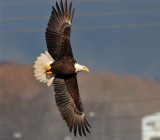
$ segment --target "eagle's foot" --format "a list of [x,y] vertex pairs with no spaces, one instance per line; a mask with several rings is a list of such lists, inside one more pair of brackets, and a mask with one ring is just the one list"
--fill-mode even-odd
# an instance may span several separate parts
[[51,70],[51,66],[47,66],[45,67],[46,73],[47,75],[51,75],[53,73],[49,70]]
[[47,75],[51,75],[53,73],[51,71],[47,71],[46,73]]
[[50,71],[51,70],[51,66],[46,66],[45,69],[46,71]]

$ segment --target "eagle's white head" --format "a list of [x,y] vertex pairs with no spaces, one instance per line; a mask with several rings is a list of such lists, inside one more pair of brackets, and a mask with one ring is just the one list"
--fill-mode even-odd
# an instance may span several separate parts
[[90,72],[89,71],[89,70],[86,66],[78,64],[79,63],[75,63],[74,68],[75,66],[75,71],[76,73],[82,71]]

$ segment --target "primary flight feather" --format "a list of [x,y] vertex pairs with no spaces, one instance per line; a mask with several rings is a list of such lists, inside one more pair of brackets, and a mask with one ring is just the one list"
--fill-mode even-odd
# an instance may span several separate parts
[[71,29],[72,20],[73,18],[75,9],[72,10],[72,0],[68,5],[66,0],[63,1],[61,0],[59,4],[56,1],[56,6],[52,8],[52,11],[45,34],[46,36],[46,42],[48,50],[40,55],[35,62],[34,69],[35,77],[41,82],[47,83],[49,87],[53,82],[55,93],[55,97],[56,103],[61,114],[63,119],[65,120],[69,128],[70,133],[73,129],[75,137],[78,131],[80,136],[85,135],[86,137],[86,131],[90,132],[88,128],[90,126],[84,114],[84,111],[79,92],[77,80],[77,73],[81,71],[85,71],[89,72],[89,69],[85,66],[78,64],[75,59],[74,59],[70,41]]

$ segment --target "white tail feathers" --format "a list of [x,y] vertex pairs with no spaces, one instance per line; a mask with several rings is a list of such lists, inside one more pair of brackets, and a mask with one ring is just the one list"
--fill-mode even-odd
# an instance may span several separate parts
[[41,53],[41,54],[38,58],[37,56],[37,60],[35,62],[34,69],[35,67],[34,72],[34,74],[37,80],[41,81],[39,82],[47,83],[47,86],[50,86],[51,85],[53,81],[55,76],[54,74],[49,74],[51,75],[46,74],[46,67],[49,66],[50,66],[50,64],[54,62],[54,60],[50,55],[47,50],[46,52],[45,50],[45,53]]

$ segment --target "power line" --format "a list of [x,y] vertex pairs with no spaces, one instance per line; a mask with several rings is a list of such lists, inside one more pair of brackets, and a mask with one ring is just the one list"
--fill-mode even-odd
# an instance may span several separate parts
[[43,32],[46,30],[42,29],[20,29],[16,30],[4,30],[0,31],[1,34],[16,33],[33,33],[36,32],[34,33],[39,32]]
[[[103,115],[102,117],[96,115],[95,117],[88,117],[88,115],[86,115],[88,119],[89,118],[90,118],[89,120],[90,124],[91,123],[101,120],[99,121],[107,121],[118,120],[122,120],[126,119],[127,121],[130,120],[137,119],[141,119],[147,115],[148,114],[138,114],[140,115],[125,116],[111,116],[107,117],[106,115],[105,119]],[[49,119],[42,121],[37,121],[39,120],[26,122],[19,123],[17,124],[22,124],[23,126],[26,125],[33,125],[39,123],[50,123],[48,124],[55,122],[60,124],[64,123],[63,122],[61,118],[60,113],[59,114],[60,119]],[[2,122],[4,123],[8,123],[9,125],[10,121],[9,123],[6,121],[1,121],[2,124]],[[58,112],[58,109],[57,110]]]
[[160,9],[150,9],[146,10],[142,10],[130,11],[123,11],[109,12],[105,12],[97,13],[99,12],[95,13],[88,13],[76,15],[78,17],[92,17],[107,16],[122,16],[126,15],[139,14],[144,14],[155,13],[159,13],[160,11]]
[[138,23],[124,24],[118,24],[108,25],[104,25],[90,26],[85,26],[77,27],[76,30],[95,30],[110,29],[124,29],[139,28],[154,27],[160,26],[160,22],[155,22],[153,23]]
[[[5,2],[7,1],[4,2],[0,2],[0,6],[2,7],[3,6],[18,6],[25,5],[23,6],[30,5],[36,5],[43,4],[54,3],[50,0],[48,1],[40,0],[38,1],[15,1],[13,2],[9,1]],[[76,2],[81,2],[85,3],[83,2],[87,3],[88,1],[88,3],[93,2],[91,3],[95,2],[93,3],[98,2],[98,3],[107,2],[149,2],[153,1],[152,2],[154,1],[155,2],[159,0],[75,0],[74,2],[78,3]]]
[[[115,135],[113,134],[117,135],[115,134],[121,134],[126,135],[135,133],[133,134],[137,133],[148,132],[153,132],[153,130],[144,130],[146,131],[140,130],[132,130],[134,131],[131,130],[129,131],[111,131],[105,132],[107,131],[103,132],[98,131],[100,132],[95,131],[97,132],[93,132],[93,135]],[[55,136],[62,137],[67,135],[65,134],[55,134],[51,135],[49,132],[49,134],[45,133],[40,134],[42,135],[38,134],[32,134],[34,133],[30,134],[32,133],[26,134],[25,132],[25,136],[34,137],[39,136],[39,135],[43,137],[43,136],[46,137],[54,136],[55,138]],[[92,128],[91,130],[91,134],[87,134],[89,135],[92,135]],[[4,135],[3,136],[4,138]]]
[[18,1],[20,2],[16,1],[18,2],[14,1],[16,2],[2,2],[0,3],[0,7],[13,6],[20,6],[25,5],[23,6],[32,5],[38,5],[51,3],[51,0],[50,2],[48,1]]
[[[160,99],[158,98],[151,98],[153,99],[149,98],[151,99],[136,99],[132,100],[134,99],[130,100],[114,100],[103,102],[94,102],[84,103],[84,105],[89,105],[93,106],[95,104],[99,104],[103,105],[108,104],[122,104],[131,103],[135,103],[150,102],[160,102]],[[5,109],[6,110],[10,110],[8,109],[15,110],[12,108],[21,109],[26,108],[26,106],[21,106],[17,104],[16,105],[12,104],[12,106],[7,107],[9,106],[4,107],[6,106],[4,105],[0,107]],[[47,105],[54,104],[54,101],[52,102],[47,103]]]
[[[74,30],[79,30],[77,31],[86,30],[102,30],[106,29],[104,30],[111,29],[132,29],[141,28],[154,27],[158,27],[160,26],[160,22],[150,22],[152,23],[148,22],[150,23],[138,23],[124,24],[120,24],[104,25],[99,25],[89,26],[85,26],[73,27]],[[18,29],[16,30],[1,30],[0,33],[1,34],[18,33],[30,33],[43,32],[46,30],[44,29]]]
[[[113,16],[122,16],[136,14],[144,14],[159,13],[160,11],[160,9],[153,9],[151,10],[142,10],[130,11],[120,12],[122,11],[114,12],[105,12],[93,13],[77,14],[74,16],[78,18],[91,17],[98,17]],[[43,19],[47,19],[50,17],[44,16],[28,16],[24,17],[24,16],[22,17],[7,17],[3,18],[3,16],[0,20],[2,22],[7,22],[21,20],[38,20]]]
[[47,19],[48,18],[49,20],[49,17],[45,16],[25,16],[27,17],[21,16],[23,17],[4,17],[6,18],[1,17],[0,21],[3,22],[7,22],[21,20],[34,20]]

